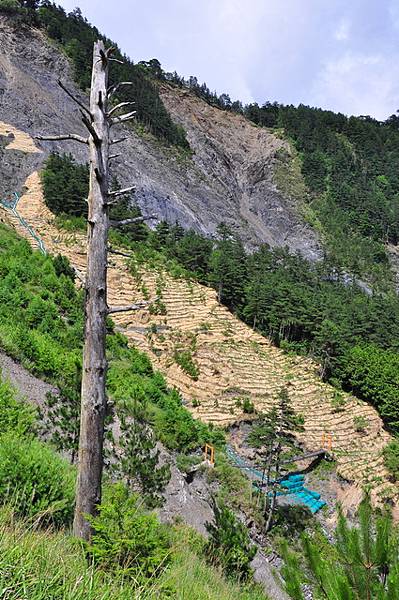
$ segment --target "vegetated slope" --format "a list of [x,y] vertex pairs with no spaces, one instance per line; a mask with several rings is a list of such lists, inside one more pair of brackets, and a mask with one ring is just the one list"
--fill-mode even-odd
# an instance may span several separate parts
[[[194,415],[204,420],[225,425],[245,417],[243,407],[245,400],[252,402],[257,410],[265,410],[273,404],[280,389],[286,385],[295,409],[305,417],[305,431],[299,438],[308,450],[321,449],[323,433],[332,434],[333,454],[337,461],[338,472],[344,477],[360,484],[368,481],[373,484],[375,493],[395,496],[398,489],[389,484],[380,452],[389,439],[375,410],[365,403],[345,394],[341,412],[336,412],[333,387],[321,382],[316,373],[316,365],[308,359],[286,355],[234,317],[227,309],[219,305],[214,291],[196,283],[174,279],[165,273],[129,267],[126,257],[110,254],[108,304],[119,306],[128,305],[147,296],[159,298],[156,314],[149,315],[147,311],[116,314],[114,320],[130,341],[148,352],[155,366],[165,374],[169,383],[180,390]],[[34,229],[41,238],[49,252],[64,254],[83,275],[85,268],[85,236],[81,233],[70,233],[57,229],[54,216],[44,204],[39,174],[35,171],[26,180],[26,191],[18,205],[18,212]],[[32,237],[10,211],[0,209],[1,216],[34,244]],[[356,431],[356,417],[365,417],[365,432]]]
[[[321,254],[316,234],[304,223],[298,203],[276,189],[274,172],[279,151],[290,152],[287,143],[265,129],[257,127],[239,115],[226,113],[208,105],[189,92],[165,85],[161,90],[161,96],[173,119],[184,126],[193,152],[192,158],[178,150],[165,146],[144,131],[139,135],[133,129],[123,130],[129,139],[118,147],[122,159],[115,161],[115,173],[122,184],[136,185],[136,200],[144,212],[155,214],[159,220],[178,221],[185,227],[191,227],[208,235],[213,233],[221,221],[234,226],[248,246],[264,241],[274,245],[286,245],[292,250],[298,250],[312,260]],[[7,17],[0,16],[0,108],[1,120],[31,135],[74,132],[84,134],[78,108],[56,83],[59,78],[80,98],[85,98],[74,83],[72,69],[65,55],[38,30],[26,27],[15,28]],[[26,155],[2,152],[0,197],[19,190],[29,173],[38,168],[50,150],[71,152],[79,162],[86,160],[84,147],[76,143],[47,142],[37,146],[43,151]]]

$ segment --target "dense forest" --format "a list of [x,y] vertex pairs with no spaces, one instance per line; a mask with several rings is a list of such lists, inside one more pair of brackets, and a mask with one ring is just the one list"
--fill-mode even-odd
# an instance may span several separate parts
[[[271,249],[265,244],[252,254],[248,253],[239,239],[223,223],[219,226],[217,240],[210,240],[193,231],[185,231],[181,226],[162,222],[152,231],[141,223],[126,227],[118,233],[120,241],[133,247],[138,259],[147,260],[156,252],[166,261],[180,265],[188,276],[215,288],[222,303],[253,327],[287,350],[314,356],[321,364],[321,375],[339,387],[350,389],[359,396],[373,403],[392,430],[399,431],[398,411],[399,371],[399,299],[395,293],[366,293],[356,282],[355,277],[351,280],[327,260],[314,264],[283,249]],[[55,213],[65,213],[75,217],[85,214],[86,204],[83,200],[87,193],[87,167],[76,164],[71,156],[51,154],[42,175],[46,202]],[[118,218],[139,214],[139,209],[127,197],[119,208]]]

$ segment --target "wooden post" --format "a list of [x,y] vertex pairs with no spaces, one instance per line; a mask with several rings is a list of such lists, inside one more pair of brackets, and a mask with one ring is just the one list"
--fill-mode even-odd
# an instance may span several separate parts
[[101,485],[103,462],[103,450],[104,420],[107,400],[105,387],[107,366],[105,351],[107,305],[107,244],[109,223],[108,210],[108,167],[109,145],[109,124],[107,118],[108,63],[103,42],[99,41],[94,44],[90,105],[91,117],[89,131],[90,180],[88,202],[86,294],[85,307],[85,333],[83,359],[81,415],[75,512],[73,530],[75,535],[86,540],[90,539],[91,527],[85,516],[95,514],[96,508],[101,500]]

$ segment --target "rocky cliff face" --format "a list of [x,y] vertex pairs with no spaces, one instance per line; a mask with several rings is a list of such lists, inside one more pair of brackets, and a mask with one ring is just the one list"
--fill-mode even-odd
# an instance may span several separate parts
[[[317,259],[320,254],[320,247],[315,233],[303,222],[295,201],[278,190],[273,180],[277,152],[282,149],[290,152],[288,144],[265,129],[257,128],[240,116],[224,112],[209,106],[187,91],[162,86],[161,96],[173,119],[185,127],[193,154],[192,158],[186,158],[173,149],[163,147],[149,136],[139,135],[129,128],[127,141],[119,146],[121,157],[114,168],[121,184],[136,184],[136,199],[144,213],[155,213],[160,220],[178,221],[185,227],[190,227],[211,236],[219,223],[223,221],[234,227],[249,247],[265,242],[273,246],[288,246],[291,251],[299,251],[309,259]],[[19,150],[4,152],[4,148],[14,139],[10,125],[35,136],[40,133],[84,133],[78,110],[56,83],[59,78],[78,95],[83,96],[73,83],[72,69],[65,56],[39,31],[28,29],[15,29],[5,17],[0,17],[0,122],[0,150],[1,168],[0,195],[4,197],[11,192],[20,189],[28,174],[39,167],[50,150],[71,152],[80,162],[86,159],[85,148],[76,143],[41,143],[42,152],[24,154]]]

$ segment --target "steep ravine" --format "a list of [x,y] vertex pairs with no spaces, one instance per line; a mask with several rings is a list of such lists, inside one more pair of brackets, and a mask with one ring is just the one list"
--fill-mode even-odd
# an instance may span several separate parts
[[[276,152],[282,148],[289,150],[287,143],[265,129],[257,128],[242,117],[213,108],[187,91],[161,86],[161,96],[173,119],[184,126],[193,152],[192,158],[186,157],[174,149],[166,148],[148,135],[138,135],[130,128],[127,133],[129,139],[117,149],[123,158],[115,165],[115,172],[122,184],[135,184],[136,198],[144,212],[156,214],[159,220],[178,221],[185,227],[191,227],[211,236],[220,222],[224,221],[235,228],[247,245],[252,246],[262,242],[272,245],[286,245],[293,251],[298,250],[311,260],[320,256],[320,248],[315,233],[302,220],[295,202],[278,191],[272,179]],[[82,134],[83,128],[77,108],[56,83],[60,78],[77,95],[83,97],[73,82],[72,68],[64,54],[39,31],[22,27],[13,27],[9,19],[0,15],[0,121],[32,135],[74,132]],[[24,155],[18,151],[4,153],[4,146],[10,141],[2,136],[8,136],[4,126],[0,130],[0,153],[1,163],[0,196],[4,197],[12,191],[20,191],[27,176],[41,165],[49,151],[70,152],[80,161],[86,160],[85,148],[77,143],[64,143],[44,142],[37,146],[43,151]]]

